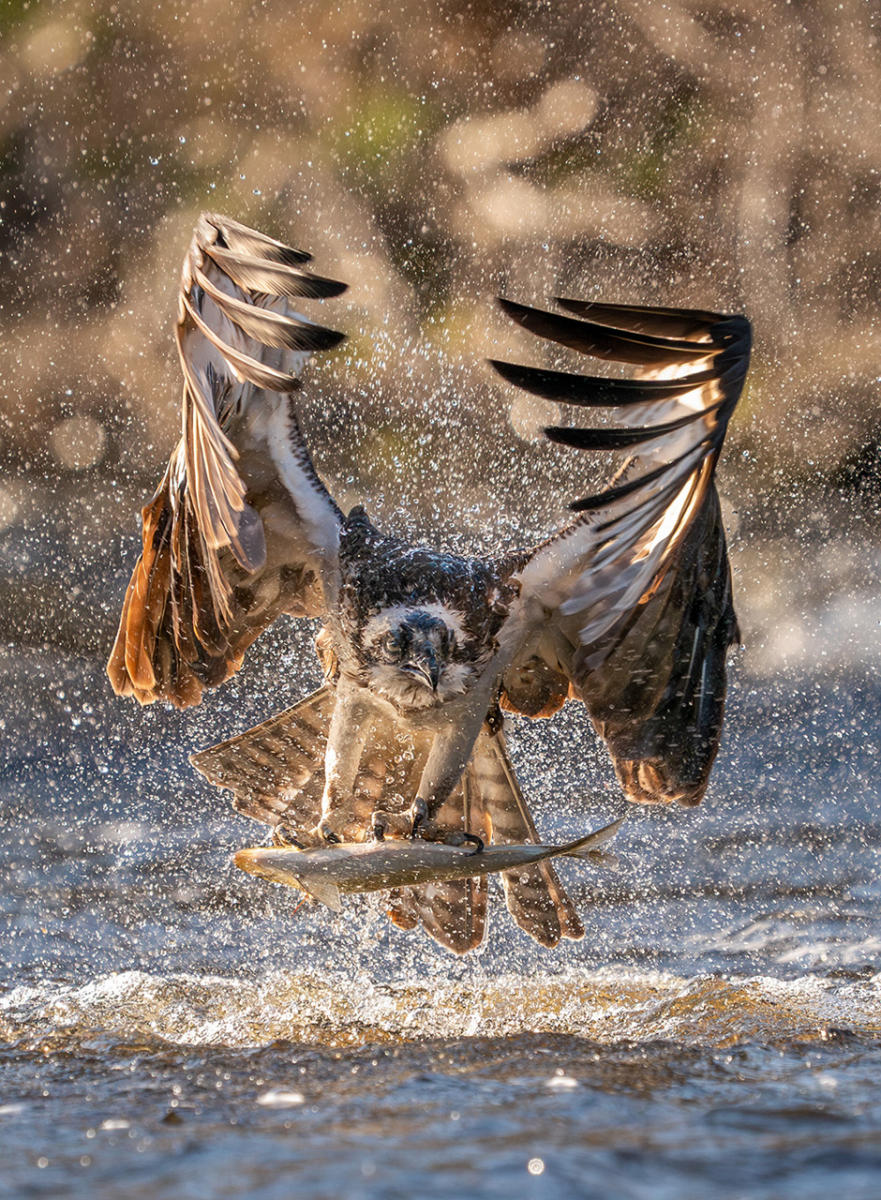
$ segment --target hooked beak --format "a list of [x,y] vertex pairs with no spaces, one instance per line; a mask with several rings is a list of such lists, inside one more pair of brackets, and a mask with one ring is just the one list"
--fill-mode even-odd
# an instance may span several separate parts
[[404,664],[404,670],[416,676],[428,686],[433,692],[437,691],[441,670],[433,651],[427,650],[414,659]]

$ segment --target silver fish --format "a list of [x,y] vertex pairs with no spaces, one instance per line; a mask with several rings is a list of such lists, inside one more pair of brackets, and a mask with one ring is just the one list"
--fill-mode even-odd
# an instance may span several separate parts
[[359,843],[343,843],[315,849],[256,847],[239,850],[234,857],[235,865],[244,871],[275,882],[297,887],[335,911],[341,910],[341,893],[358,893],[378,891],[430,882],[467,878],[511,869],[559,856],[582,858],[604,865],[608,858],[601,850],[615,835],[626,818],[623,817],[584,837],[561,845],[529,843],[490,845],[476,853],[471,847],[419,840],[388,840]]

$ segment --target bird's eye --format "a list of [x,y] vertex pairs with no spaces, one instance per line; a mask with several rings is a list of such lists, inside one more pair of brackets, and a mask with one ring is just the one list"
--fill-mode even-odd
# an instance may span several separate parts
[[390,654],[394,654],[398,652],[400,648],[400,643],[398,635],[395,631],[390,631],[383,636],[382,643],[383,649]]

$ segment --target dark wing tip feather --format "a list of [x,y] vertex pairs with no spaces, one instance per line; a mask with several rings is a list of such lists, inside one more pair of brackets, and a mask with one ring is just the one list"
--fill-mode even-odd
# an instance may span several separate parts
[[668,366],[688,363],[719,353],[714,341],[700,343],[690,340],[629,330],[596,321],[579,320],[527,306],[499,297],[498,301],[503,311],[520,326],[546,339],[598,358],[651,366]]
[[[209,278],[200,265],[193,264],[193,281],[228,320],[245,334],[270,347],[289,349],[297,352],[331,349],[344,339],[344,334],[252,302],[250,298],[230,295]],[[192,303],[184,293],[183,301],[184,307],[191,307]]]
[[291,298],[311,298],[322,299],[336,296],[347,290],[347,284],[315,275],[304,269],[297,268],[273,259],[231,251],[215,243],[200,244],[199,248],[244,291]]
[[[530,367],[489,358],[488,362],[500,376],[521,389],[545,399],[562,402],[581,407],[619,407],[669,399],[685,392],[682,379],[665,380],[617,379]],[[718,377],[715,370],[692,373],[689,377],[690,388],[698,388]]]
[[519,364],[514,364],[501,360],[489,358],[487,362],[502,378],[518,387],[525,387],[532,372],[537,372],[537,369],[525,367]]
[[301,275],[299,286],[301,290],[294,294],[307,298],[323,299],[337,297],[348,290],[348,284],[343,282],[311,274],[311,273]]
[[286,245],[231,218],[215,213],[203,212],[200,216],[200,221],[196,232],[208,232],[208,237],[216,240],[225,248],[293,266],[301,266],[311,261],[313,256],[309,253]]
[[[679,401],[699,389],[708,389],[709,401],[672,420],[651,425],[603,428],[547,427],[544,434],[551,442],[585,450],[626,450],[665,438],[693,424],[701,435],[676,459],[569,505],[576,512],[589,512],[613,503],[660,479],[702,448],[701,458],[718,453],[747,372],[752,330],[745,316],[729,316],[705,310],[613,305],[562,299],[561,306],[593,320],[581,321],[536,309],[499,297],[501,309],[522,327],[544,338],[594,356],[651,367],[682,367],[673,379],[609,379],[490,360],[491,366],[508,382],[532,394],[581,407],[608,407],[626,411],[631,405]],[[690,369],[702,359],[710,364],[697,371]]]
[[696,336],[707,338],[711,327],[726,319],[724,315],[706,310],[681,308],[637,306],[586,301],[556,296],[554,302],[567,312],[618,328],[660,336],[691,340]]
[[346,340],[347,335],[343,332],[317,326],[312,328],[307,327],[303,330],[302,337],[296,348],[300,349],[331,350]]
[[311,254],[287,245],[222,215],[208,212],[201,214],[195,230],[195,240],[199,250],[207,255],[241,287],[246,290],[295,298],[327,298],[339,295],[347,289],[347,284],[312,274],[307,265],[312,259]]
[[713,406],[692,412],[678,419],[650,426],[622,428],[574,428],[554,426],[546,427],[544,431],[546,437],[553,442],[580,449],[597,450],[630,448],[670,434],[697,422],[720,409],[725,402],[721,401]]

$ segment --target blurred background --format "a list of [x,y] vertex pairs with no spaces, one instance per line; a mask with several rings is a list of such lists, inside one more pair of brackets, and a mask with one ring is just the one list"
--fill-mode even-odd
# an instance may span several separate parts
[[350,292],[312,313],[350,336],[342,349],[311,366],[303,403],[317,463],[345,504],[361,498],[386,523],[459,548],[525,541],[558,525],[568,500],[589,482],[583,456],[534,444],[534,430],[553,413],[494,381],[483,360],[490,353],[534,362],[551,353],[505,323],[492,301],[498,291],[537,305],[556,295],[746,311],[756,327],[754,362],[721,470],[749,672],[874,669],[881,660],[878,638],[881,338],[875,312],[881,277],[881,6],[861,0],[802,4],[717,0],[401,4],[194,0],[188,4],[11,0],[0,18],[2,341],[0,345],[0,640],[8,647],[106,655],[137,546],[137,518],[177,438],[180,383],[172,336],[179,267],[198,211],[213,208],[314,252],[317,270],[350,282]]

